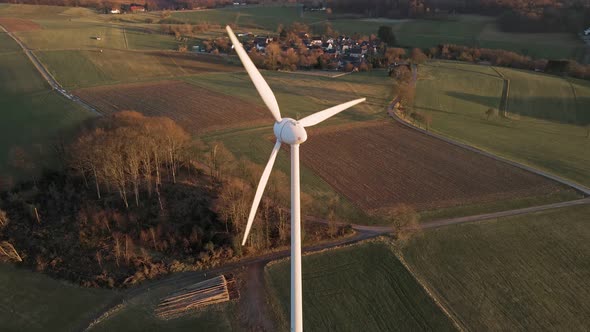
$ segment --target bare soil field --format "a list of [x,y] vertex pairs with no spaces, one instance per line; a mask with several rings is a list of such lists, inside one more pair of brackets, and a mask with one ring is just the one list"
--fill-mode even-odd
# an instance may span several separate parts
[[409,204],[419,210],[430,210],[468,204],[486,203],[492,201],[543,195],[566,190],[563,186],[542,177],[492,159],[432,138],[395,123],[378,121],[351,126],[340,126],[323,129],[311,129],[309,135],[310,139],[302,148],[301,158],[306,165],[311,168],[338,191],[367,212],[376,212],[385,210],[401,203]]
[[19,18],[0,17],[0,23],[4,28],[10,32],[29,31],[41,29],[41,26],[33,21]]
[[156,82],[107,86],[76,90],[74,93],[104,114],[125,110],[134,110],[149,116],[166,116],[177,122],[192,134],[224,128],[255,124],[256,123],[269,123],[270,119],[267,111],[257,105],[229,96],[177,81],[162,81]]

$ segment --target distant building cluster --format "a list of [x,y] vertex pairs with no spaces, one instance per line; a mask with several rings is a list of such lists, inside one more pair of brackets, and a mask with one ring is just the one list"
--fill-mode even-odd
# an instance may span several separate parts
[[[367,63],[367,57],[377,53],[381,42],[377,38],[361,39],[355,39],[350,36],[342,35],[336,37],[313,35],[302,32],[297,34],[298,37],[296,41],[288,38],[274,37],[262,35],[254,35],[249,32],[236,32],[237,35],[243,44],[246,51],[251,52],[254,50],[260,54],[265,55],[270,44],[278,44],[281,51],[286,52],[292,49],[299,53],[310,53],[322,58],[332,64],[329,69],[342,69],[351,64],[354,68],[359,68],[363,63]],[[214,48],[208,49],[197,48],[198,51],[205,52],[220,52]],[[299,64],[299,68],[307,66]]]
[[142,5],[142,4],[131,3],[129,4],[121,4],[117,6],[112,7],[107,11],[111,14],[117,14],[134,13],[143,12],[147,11],[147,4]]

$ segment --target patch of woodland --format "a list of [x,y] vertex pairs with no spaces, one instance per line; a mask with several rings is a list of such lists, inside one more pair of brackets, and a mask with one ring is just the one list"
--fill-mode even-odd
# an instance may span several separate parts
[[[126,287],[173,272],[210,268],[249,255],[255,255],[287,246],[289,242],[289,214],[285,208],[288,194],[271,186],[261,206],[247,245],[242,248],[241,240],[260,169],[256,164],[243,160],[237,160],[220,143],[209,147],[192,139],[184,130],[168,118],[144,116],[136,112],[124,111],[89,121],[81,127],[75,140],[59,151],[64,166],[58,170],[46,170],[34,180],[19,183],[9,191],[0,194],[0,260],[8,261],[89,287]],[[351,229],[335,226],[304,223],[305,243],[348,234]]]

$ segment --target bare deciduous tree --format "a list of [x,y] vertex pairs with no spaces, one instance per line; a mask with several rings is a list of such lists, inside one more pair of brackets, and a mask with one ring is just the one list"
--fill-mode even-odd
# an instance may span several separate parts
[[12,244],[7,241],[4,241],[0,242],[0,258],[3,258],[11,261],[22,262],[22,258],[18,253]]
[[394,229],[395,234],[398,240],[402,241],[406,241],[421,230],[421,226],[419,222],[419,216],[417,212],[410,206],[406,204],[400,204],[391,211],[389,218],[391,224]]

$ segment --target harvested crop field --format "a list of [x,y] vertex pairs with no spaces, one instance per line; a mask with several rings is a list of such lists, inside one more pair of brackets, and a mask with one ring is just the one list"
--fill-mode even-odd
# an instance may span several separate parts
[[192,134],[229,127],[236,127],[258,123],[268,123],[269,119],[268,112],[258,106],[236,98],[178,81],[163,81],[149,83],[116,85],[76,90],[74,93],[87,102],[93,105],[101,112],[105,114],[125,110],[134,110],[149,116],[165,116],[172,119],[182,126]]
[[451,207],[468,204],[474,204],[555,193],[566,189],[559,184],[509,165],[427,136],[397,123],[385,122],[373,122],[352,126],[310,130],[310,139],[302,148],[301,158],[305,164],[311,168],[337,190],[367,212],[391,208],[400,203],[409,204],[419,210],[427,210]]
[[17,18],[4,17],[0,17],[0,23],[4,28],[10,32],[29,31],[41,29],[40,25],[30,20],[23,19]]

